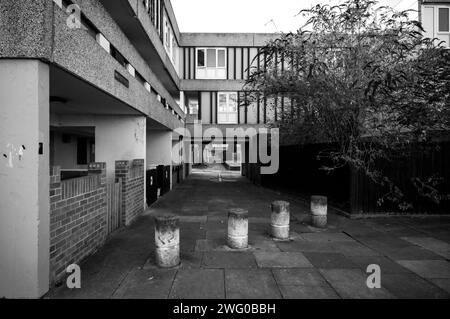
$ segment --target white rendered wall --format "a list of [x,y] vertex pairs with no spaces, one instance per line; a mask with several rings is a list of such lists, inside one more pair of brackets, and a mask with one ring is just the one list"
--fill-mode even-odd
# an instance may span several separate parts
[[158,165],[172,165],[172,131],[154,130],[148,130],[147,133],[147,167]]
[[[0,60],[0,157],[0,279],[0,297],[15,298],[38,298],[49,290],[49,158],[49,66],[36,60]],[[43,154],[39,156],[39,143],[43,144]]]
[[144,166],[146,155],[146,118],[142,116],[138,117],[134,116],[97,116],[95,123],[95,152],[96,162],[106,162],[107,168],[107,180],[113,180],[115,172],[115,161],[120,160],[144,159]]
[[[52,114],[51,119],[52,126],[67,127],[77,127],[81,126],[88,127],[95,127],[95,162],[106,162],[107,174],[107,181],[113,181],[115,174],[115,161],[121,160],[146,159],[146,118],[143,116],[114,116],[104,115],[100,116],[88,115],[56,115]],[[56,148],[54,152],[59,152]]]

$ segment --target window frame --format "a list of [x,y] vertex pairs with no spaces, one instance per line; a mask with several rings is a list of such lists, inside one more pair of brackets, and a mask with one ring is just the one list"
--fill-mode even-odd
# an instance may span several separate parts
[[[239,106],[238,101],[238,92],[230,91],[220,91],[222,92],[217,92],[217,124],[239,124],[238,121]],[[224,112],[220,111],[220,96],[225,94],[226,98],[226,107],[227,111]],[[231,112],[229,111],[230,107],[231,95],[235,95],[235,107],[236,111]],[[220,118],[220,114],[226,114],[226,121],[221,121]],[[231,121],[229,119],[229,115],[233,115],[235,116],[235,120]]]
[[[450,6],[437,6],[435,7],[436,27],[436,34],[446,34],[446,35],[450,34]],[[441,9],[447,9],[449,13],[449,20],[448,22],[449,26],[449,30],[447,31],[440,31],[439,29],[440,21],[439,10]]]
[[[205,71],[214,69],[215,70],[224,70],[226,74],[226,71],[228,66],[227,63],[227,48],[223,47],[197,47],[195,51],[195,66],[196,70],[200,69]],[[208,50],[215,50],[215,66],[213,67],[208,67]],[[204,64],[203,66],[199,66],[199,61],[198,57],[199,51],[203,51],[204,53]],[[219,66],[219,51],[223,51],[224,53],[224,66]],[[216,78],[212,78],[206,77],[203,79],[218,79]],[[217,78],[220,79],[226,79],[226,75],[225,78]]]

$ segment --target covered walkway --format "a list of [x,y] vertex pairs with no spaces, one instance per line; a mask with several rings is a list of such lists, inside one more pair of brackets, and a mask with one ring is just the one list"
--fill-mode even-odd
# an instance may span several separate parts
[[[238,174],[221,170],[220,177],[217,169],[194,170],[188,179],[158,201],[130,227],[120,230],[109,239],[104,247],[81,264],[81,289],[68,289],[64,284],[50,292],[45,298],[301,298],[450,298],[450,218],[392,218],[352,220],[329,212],[329,226],[325,231],[308,226],[308,205],[298,199],[255,186]],[[171,212],[181,217],[181,265],[175,269],[162,270],[157,268],[154,261],[154,235],[152,214],[162,210]],[[234,207],[246,208],[249,212],[249,249],[241,252],[232,251],[226,246],[227,210]],[[268,233],[270,214],[270,203],[275,200],[288,200],[291,204],[291,240],[287,242],[278,242],[271,239]],[[366,284],[367,275],[366,269],[371,263],[381,266],[381,289],[369,289]]]

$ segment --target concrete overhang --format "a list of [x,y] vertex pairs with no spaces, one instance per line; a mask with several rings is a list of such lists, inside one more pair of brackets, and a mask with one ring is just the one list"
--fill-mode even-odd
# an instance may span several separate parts
[[51,66],[50,71],[50,112],[55,114],[74,115],[140,115],[144,116],[146,115],[131,106],[126,104],[113,96],[99,89],[85,81],[56,66]]
[[158,33],[151,22],[149,16],[146,12],[143,1],[135,0],[99,0],[143,58],[144,58],[152,70],[158,77],[167,90],[174,96],[177,96],[179,89],[179,77],[171,61],[164,48]]
[[239,91],[243,90],[244,85],[246,81],[240,80],[181,80],[181,85],[180,83],[181,90],[186,91]]
[[272,33],[181,33],[181,40],[180,45],[184,47],[212,47],[210,46],[219,47],[262,47],[269,41],[280,37],[280,34]]
[[146,116],[147,120],[147,127],[156,129],[167,130],[172,130],[184,125],[180,120],[176,119],[170,111],[164,108],[162,104],[154,98],[151,103],[156,107],[149,107],[149,114],[140,111],[110,94],[99,88],[63,69],[55,65],[51,65],[50,70],[50,113],[61,115],[110,115],[125,116],[129,115],[142,116]]

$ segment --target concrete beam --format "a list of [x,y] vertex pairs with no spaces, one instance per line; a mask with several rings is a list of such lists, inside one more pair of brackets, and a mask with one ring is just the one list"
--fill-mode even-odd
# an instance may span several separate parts
[[265,45],[269,41],[280,37],[280,34],[272,33],[181,33],[181,39],[180,46],[193,47],[209,46],[213,45],[216,47],[260,47]]
[[239,91],[243,90],[244,85],[246,81],[240,80],[181,80],[181,90],[186,91]]

